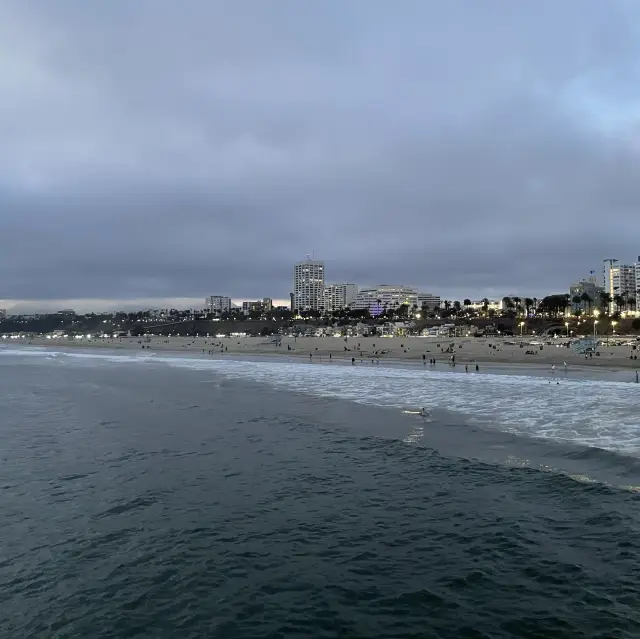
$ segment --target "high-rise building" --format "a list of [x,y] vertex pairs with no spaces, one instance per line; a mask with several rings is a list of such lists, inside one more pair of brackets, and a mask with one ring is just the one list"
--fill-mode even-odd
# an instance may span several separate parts
[[325,279],[324,262],[310,259],[294,264],[293,291],[295,309],[299,311],[314,310],[319,311],[324,310],[324,295]]
[[635,280],[636,284],[635,297],[635,308],[636,312],[640,311],[640,256],[638,256],[638,261],[634,264],[635,268]]
[[[637,280],[636,276],[637,264],[620,264],[618,260],[612,259],[608,259],[604,261],[604,290],[610,295],[613,300],[610,305],[609,312],[620,310],[629,310],[628,306],[625,308],[621,308],[619,302],[620,298],[627,300],[636,300],[637,288]],[[632,304],[635,310],[637,301]]]
[[360,289],[352,306],[356,310],[368,310],[373,316],[378,315],[388,309],[392,309],[397,308],[404,304],[408,305],[411,309],[418,304],[418,292],[416,288],[400,285],[387,285],[383,284],[375,287]]
[[231,298],[226,296],[210,296],[206,298],[205,303],[208,310],[213,313],[222,313],[231,311],[232,305]]
[[334,283],[325,286],[324,291],[324,307],[326,311],[330,312],[351,307],[356,298],[358,291],[358,287],[356,284],[340,283]]

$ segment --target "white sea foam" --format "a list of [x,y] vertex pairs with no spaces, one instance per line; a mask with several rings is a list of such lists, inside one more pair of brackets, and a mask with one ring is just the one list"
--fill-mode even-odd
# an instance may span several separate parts
[[175,357],[152,354],[77,353],[10,349],[0,353],[68,359],[99,360],[119,364],[132,363],[161,364],[204,371],[212,371],[230,378],[262,382],[278,389],[344,399],[366,404],[403,408],[430,407],[457,412],[469,419],[483,420],[508,432],[576,443],[629,453],[640,452],[640,420],[637,409],[640,393],[640,387],[636,384],[591,380],[561,380],[559,385],[543,377],[444,372],[430,369],[408,369],[379,366],[355,366],[310,364],[305,362],[253,361]]

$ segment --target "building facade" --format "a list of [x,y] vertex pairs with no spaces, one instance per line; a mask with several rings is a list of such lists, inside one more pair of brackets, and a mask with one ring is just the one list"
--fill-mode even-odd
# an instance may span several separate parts
[[271,311],[273,308],[273,302],[271,298],[263,298],[262,300],[252,301],[246,301],[242,302],[242,311],[244,315],[248,315],[252,312],[258,312],[265,313]]
[[392,309],[397,308],[404,304],[408,305],[410,309],[418,305],[418,292],[416,288],[400,285],[387,285],[383,284],[370,288],[364,288],[359,290],[352,306],[356,310],[368,310],[374,316],[378,315],[388,309]]
[[357,284],[341,283],[333,283],[324,287],[324,308],[326,312],[331,312],[347,308],[351,308],[357,296],[358,288]]
[[640,313],[640,256],[638,256],[638,261],[634,264],[635,270],[635,280],[636,284],[635,297],[635,311]]
[[[601,295],[606,291],[599,283],[594,274],[588,278],[585,278],[571,285],[569,289],[570,301],[574,312],[580,310],[583,312],[589,312],[593,309],[600,306]],[[574,298],[581,298],[580,302],[574,302]],[[582,299],[583,296],[588,297],[588,299]]]
[[302,262],[298,262],[294,266],[293,281],[293,301],[295,310],[302,311],[312,310],[319,311],[324,310],[324,299],[325,275],[324,262],[309,259]]
[[613,312],[619,309],[619,305],[614,299],[619,296],[626,300],[633,300],[632,305],[634,309],[625,308],[619,310],[636,310],[637,306],[637,280],[636,275],[637,267],[637,263],[631,264],[621,264],[616,260],[605,260],[604,275],[604,286],[605,290],[613,299],[610,305],[609,312]]
[[205,303],[208,311],[212,313],[219,313],[219,314],[230,311],[232,307],[232,302],[230,297],[224,296],[210,296],[206,298]]
[[[486,307],[487,311],[493,311],[498,312],[502,310],[502,300],[487,300]],[[468,304],[468,308],[478,311],[482,312],[485,308],[485,304],[484,300],[473,300],[469,306]]]
[[441,305],[441,300],[440,296],[434,295],[430,293],[420,293],[420,291],[417,295],[417,305],[419,309],[434,310],[439,309]]

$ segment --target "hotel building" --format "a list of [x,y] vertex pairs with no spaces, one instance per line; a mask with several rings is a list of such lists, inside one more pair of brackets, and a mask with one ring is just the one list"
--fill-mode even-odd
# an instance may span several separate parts
[[400,285],[390,285],[382,284],[375,287],[360,289],[351,307],[356,310],[368,310],[373,316],[378,315],[388,309],[397,308],[404,304],[408,305],[411,310],[414,306],[418,306],[418,292],[416,288]]

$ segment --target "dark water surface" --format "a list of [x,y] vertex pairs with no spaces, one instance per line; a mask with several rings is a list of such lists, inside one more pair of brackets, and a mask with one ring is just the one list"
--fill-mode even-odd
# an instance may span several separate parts
[[[418,446],[402,442],[411,426],[394,411],[283,392],[205,372],[150,365],[129,366],[81,361],[71,364],[3,358],[0,362],[0,637],[184,637],[350,637],[633,638],[640,636],[640,497],[632,492],[574,480],[559,474],[489,462],[482,449],[489,440],[509,448],[520,444],[512,436],[484,433],[458,423],[439,430],[437,423]],[[620,475],[638,475],[637,460],[575,448],[565,454],[582,467],[621,464]]]

